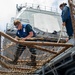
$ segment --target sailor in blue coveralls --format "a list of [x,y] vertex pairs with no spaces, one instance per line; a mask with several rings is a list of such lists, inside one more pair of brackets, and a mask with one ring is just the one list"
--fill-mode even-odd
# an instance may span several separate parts
[[63,24],[62,25],[66,27],[66,30],[69,37],[69,40],[73,35],[73,29],[71,19],[70,10],[66,3],[61,3],[63,4],[59,4],[61,5],[59,6],[62,11],[62,14],[61,15]]
[[[15,20],[14,23],[15,27],[18,29],[16,35],[17,36],[16,39],[19,37],[20,38],[22,38],[22,41],[25,41],[25,39],[33,37],[35,37],[35,33],[32,28],[30,24],[20,24],[22,23],[18,20]],[[13,64],[17,64],[17,61],[19,57],[20,57],[24,50],[25,50],[26,46],[21,45],[19,44],[17,48],[16,54],[15,55],[15,59],[13,60]],[[31,58],[31,63],[28,65],[32,66],[36,66],[36,56],[32,55],[35,54],[36,54],[36,50],[33,48],[29,48],[30,52],[32,53]]]

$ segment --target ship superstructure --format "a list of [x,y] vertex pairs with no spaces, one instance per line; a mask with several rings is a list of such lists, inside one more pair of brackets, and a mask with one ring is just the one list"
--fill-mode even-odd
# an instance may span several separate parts
[[36,28],[44,32],[54,33],[53,32],[55,31],[60,32],[61,28],[61,21],[62,23],[60,15],[57,11],[57,9],[47,7],[43,6],[39,6],[38,8],[38,5],[34,5],[32,4],[31,6],[27,6],[27,4],[23,5],[20,6],[16,5],[17,8],[17,12],[16,17],[12,17],[11,20],[12,21],[8,24],[7,24],[6,28],[7,26],[6,31],[6,33],[11,34],[12,32],[12,35],[15,31],[16,30],[13,24],[13,22],[15,19],[19,19],[22,23],[28,24],[29,22],[30,26],[31,24],[33,28]]
[[[37,5],[36,8],[35,8],[33,4],[29,7],[27,7],[27,4],[25,5],[18,6],[17,4],[17,13],[16,17],[12,17],[11,21],[8,25],[7,23],[6,33],[0,32],[0,35],[4,37],[5,37],[3,41],[3,46],[2,50],[3,54],[0,55],[1,57],[0,64],[1,62],[1,67],[0,72],[3,73],[7,73],[12,74],[12,73],[16,75],[16,74],[23,75],[21,74],[26,75],[49,75],[47,74],[54,75],[61,75],[59,74],[63,72],[61,72],[62,69],[65,75],[68,75],[68,72],[65,72],[63,69],[65,68],[66,69],[64,66],[65,64],[69,64],[70,62],[74,61],[75,55],[74,57],[75,53],[74,50],[75,48],[71,42],[72,41],[70,41],[66,43],[65,39],[63,38],[65,34],[64,35],[60,34],[61,30],[60,27],[61,29],[61,19],[59,13],[52,11],[52,7],[50,11],[46,9],[46,7],[42,8],[41,10],[41,6]],[[17,31],[14,25],[13,26],[13,22],[16,18],[17,19],[21,21],[23,23],[32,25],[32,26],[35,31],[37,35],[37,37],[29,39],[25,41],[17,40],[14,39],[16,31]],[[21,44],[27,46],[26,50],[25,50],[20,58],[19,57],[18,64],[16,65],[9,64],[7,60],[12,61],[15,55],[14,54],[16,50],[17,44]],[[27,62],[30,62],[30,55],[32,55],[33,54],[29,51],[28,47],[32,47],[36,49],[37,51],[36,55],[33,56],[36,56],[36,60],[37,64],[36,67],[26,65]],[[69,66],[71,67],[71,66],[75,64],[73,62],[73,64]],[[72,70],[74,74],[75,74],[75,72]],[[62,65],[63,67],[61,68]],[[44,9],[45,8],[45,11]],[[75,71],[75,68],[74,69]]]

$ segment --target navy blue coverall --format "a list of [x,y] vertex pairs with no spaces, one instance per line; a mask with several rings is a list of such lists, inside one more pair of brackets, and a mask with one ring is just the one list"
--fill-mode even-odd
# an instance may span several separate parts
[[73,30],[71,18],[70,11],[69,7],[65,5],[63,8],[61,18],[62,16],[62,21],[66,23],[66,27],[65,25],[67,33],[70,39],[71,36],[73,36]]

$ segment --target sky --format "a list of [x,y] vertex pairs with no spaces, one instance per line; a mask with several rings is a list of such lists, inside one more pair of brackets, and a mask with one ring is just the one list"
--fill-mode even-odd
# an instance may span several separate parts
[[15,17],[16,13],[16,4],[21,4],[30,3],[37,4],[45,6],[58,8],[59,9],[58,10],[60,9],[57,7],[59,7],[60,4],[64,2],[67,2],[69,0],[0,0],[0,30],[4,30],[6,27],[6,23],[9,23],[11,18],[11,17]]

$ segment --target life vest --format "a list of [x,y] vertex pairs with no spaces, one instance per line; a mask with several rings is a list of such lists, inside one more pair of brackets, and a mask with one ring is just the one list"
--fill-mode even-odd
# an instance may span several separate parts
[[[29,33],[28,33],[26,28],[27,24],[22,24],[22,29],[17,31],[17,34],[16,34],[19,38],[23,38],[29,35]],[[35,32],[33,30],[33,38],[35,36]]]

